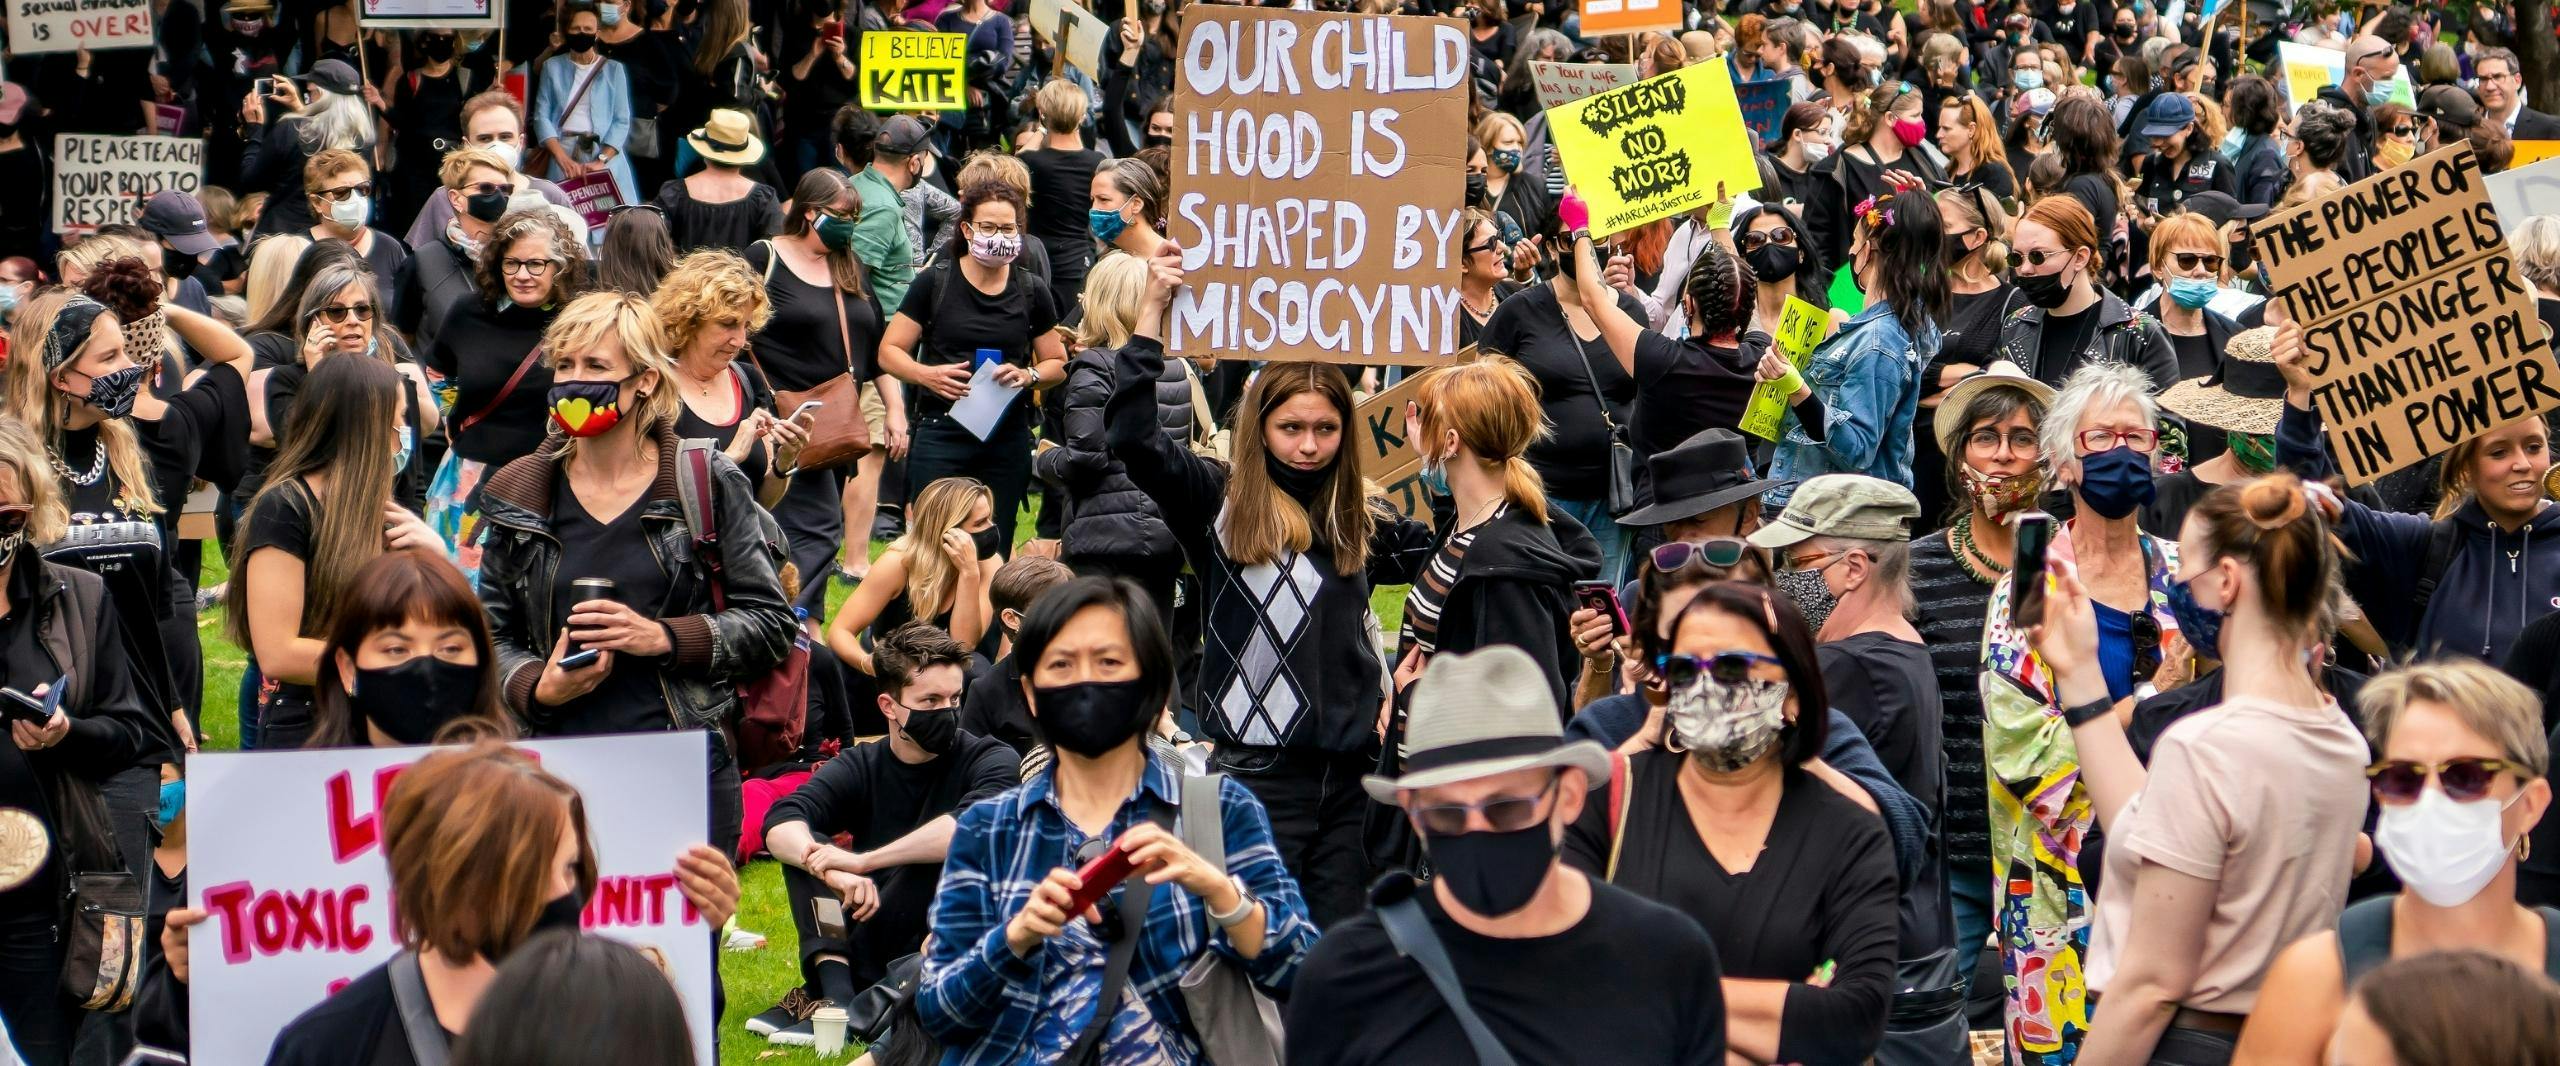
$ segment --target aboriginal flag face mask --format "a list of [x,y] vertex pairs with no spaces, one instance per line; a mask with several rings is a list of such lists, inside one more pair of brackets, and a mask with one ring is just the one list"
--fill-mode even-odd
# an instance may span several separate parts
[[619,403],[622,388],[637,374],[615,381],[572,381],[555,383],[548,392],[548,409],[554,422],[568,435],[581,438],[597,436],[608,431],[620,422],[622,413]]

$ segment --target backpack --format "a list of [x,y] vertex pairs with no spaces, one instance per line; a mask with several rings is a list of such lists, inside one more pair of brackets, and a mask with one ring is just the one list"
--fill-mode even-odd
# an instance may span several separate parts
[[[811,648],[806,626],[799,626],[784,660],[766,675],[738,686],[740,713],[733,725],[738,765],[749,773],[790,758],[799,750],[806,726]],[[693,539],[694,553],[705,572],[714,611],[725,610],[724,568],[716,506],[716,484],[709,459],[718,448],[709,440],[689,439],[680,443],[677,467],[678,492],[684,518]],[[768,548],[781,542],[779,526],[759,507],[757,529],[752,531]]]

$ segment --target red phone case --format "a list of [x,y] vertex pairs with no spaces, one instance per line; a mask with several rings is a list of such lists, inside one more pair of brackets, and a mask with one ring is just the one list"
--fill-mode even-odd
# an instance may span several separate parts
[[1077,872],[1083,886],[1071,896],[1068,914],[1070,920],[1082,915],[1086,909],[1099,903],[1111,890],[1136,870],[1127,851],[1116,843]]

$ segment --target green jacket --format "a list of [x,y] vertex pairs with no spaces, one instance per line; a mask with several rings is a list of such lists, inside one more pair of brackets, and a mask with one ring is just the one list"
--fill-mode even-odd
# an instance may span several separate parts
[[851,184],[861,201],[861,213],[856,223],[853,247],[878,298],[882,315],[893,315],[899,309],[915,275],[913,251],[905,220],[905,210],[899,191],[876,171],[867,166],[854,174]]

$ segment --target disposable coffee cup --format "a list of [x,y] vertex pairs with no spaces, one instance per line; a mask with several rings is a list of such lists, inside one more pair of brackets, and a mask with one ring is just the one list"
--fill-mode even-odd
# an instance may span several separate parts
[[841,1007],[821,1007],[811,1015],[814,1032],[814,1050],[820,1057],[833,1057],[845,1051],[848,1022],[847,1012]]

